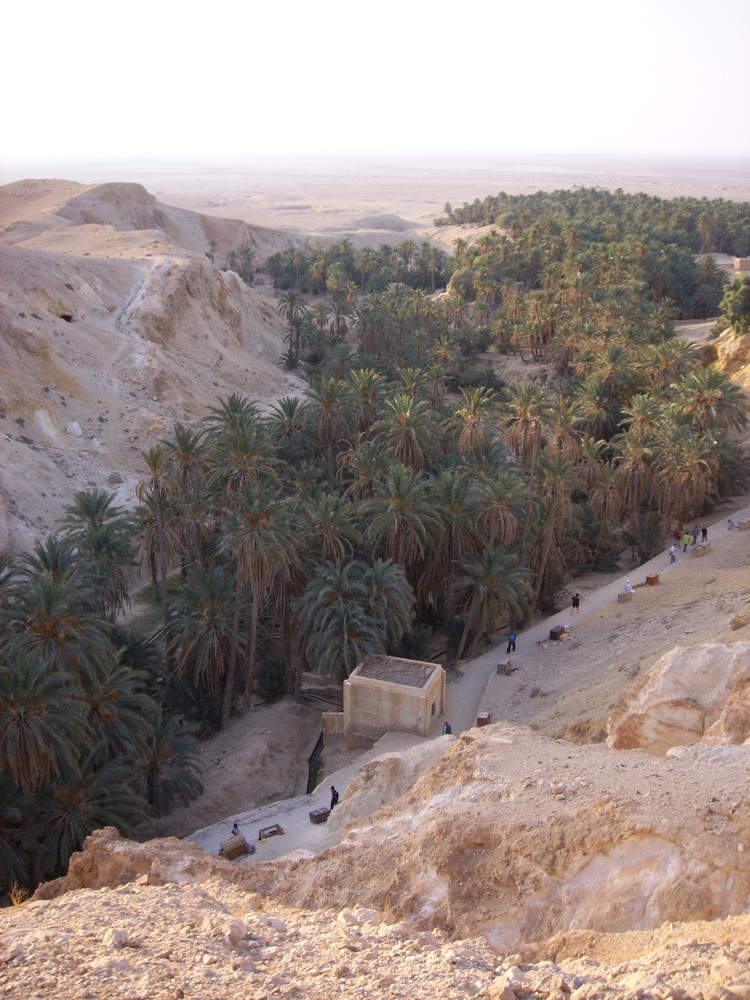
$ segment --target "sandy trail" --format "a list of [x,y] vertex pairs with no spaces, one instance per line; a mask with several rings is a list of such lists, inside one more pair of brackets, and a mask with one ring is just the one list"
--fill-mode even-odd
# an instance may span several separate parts
[[[510,656],[515,672],[509,676],[497,674],[497,663],[507,659],[505,641],[453,671],[446,688],[446,716],[434,718],[428,738],[402,733],[388,733],[369,750],[323,778],[313,793],[241,812],[195,832],[190,838],[211,852],[216,852],[235,818],[256,849],[253,860],[277,858],[295,850],[319,851],[340,842],[339,828],[310,823],[309,811],[329,804],[329,787],[333,783],[344,799],[351,776],[367,761],[386,753],[398,752],[431,739],[452,739],[476,724],[478,712],[489,712],[490,722],[507,721],[554,735],[567,725],[570,736],[601,737],[609,708],[634,675],[658,657],[653,649],[647,654],[648,645],[670,648],[677,644],[669,637],[644,629],[644,618],[654,610],[674,619],[688,640],[709,641],[703,633],[708,630],[714,641],[731,641],[731,628],[714,614],[717,596],[704,582],[711,577],[720,599],[731,591],[724,573],[735,574],[740,586],[734,605],[747,607],[750,594],[750,531],[729,530],[724,516],[708,524],[709,553],[697,559],[689,550],[670,566],[668,549],[639,568],[622,573],[602,586],[585,592],[580,615],[573,616],[570,607],[534,624],[518,635],[516,654]],[[705,612],[704,618],[692,620],[693,629],[685,624],[681,610],[698,594]],[[258,842],[258,831],[278,822],[285,834]],[[636,589],[631,601],[622,605],[616,600],[628,578]],[[570,629],[562,640],[550,641],[550,630],[559,624]],[[732,512],[734,523],[750,517],[750,504]],[[646,575],[658,573],[661,581],[655,587],[645,586]],[[451,722],[453,737],[441,736],[444,718]]]

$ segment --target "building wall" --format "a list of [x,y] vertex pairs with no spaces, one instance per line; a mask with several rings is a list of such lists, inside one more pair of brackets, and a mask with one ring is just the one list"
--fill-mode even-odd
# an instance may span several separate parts
[[389,731],[396,731],[427,735],[432,717],[444,713],[445,695],[445,675],[442,668],[436,668],[435,672],[423,688],[415,688],[393,683],[358,677],[355,671],[349,679],[344,682],[344,729],[347,734],[374,737],[378,737]]

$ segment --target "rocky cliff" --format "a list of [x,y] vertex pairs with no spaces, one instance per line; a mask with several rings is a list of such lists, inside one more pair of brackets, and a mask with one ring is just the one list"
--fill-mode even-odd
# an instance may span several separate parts
[[605,997],[750,997],[750,806],[750,745],[682,748],[659,758],[641,751],[617,752],[601,744],[581,747],[542,737],[526,729],[498,724],[441,742],[441,755],[432,744],[367,765],[355,778],[334,817],[342,842],[317,856],[299,854],[264,864],[223,861],[186,842],[169,839],[137,845],[106,829],[91,836],[64,879],[40,887],[33,902],[0,914],[0,986],[19,995],[98,996],[364,996]]
[[110,483],[119,503],[130,504],[143,466],[140,452],[171,431],[175,422],[194,422],[223,396],[237,392],[266,403],[300,388],[276,363],[283,347],[283,325],[268,289],[248,288],[235,273],[222,271],[205,255],[211,251],[218,266],[229,249],[256,245],[256,236],[244,223],[218,219],[162,205],[136,184],[77,185],[54,181],[25,181],[0,188],[0,437],[0,550],[29,547],[35,538],[49,531],[76,489]]

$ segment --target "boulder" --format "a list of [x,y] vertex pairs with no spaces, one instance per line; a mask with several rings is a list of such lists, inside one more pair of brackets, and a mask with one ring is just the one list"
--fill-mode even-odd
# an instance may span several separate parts
[[714,744],[741,743],[750,736],[750,643],[738,643],[733,645],[715,644],[693,647],[678,647],[661,658],[639,678],[615,705],[608,722],[608,747],[616,749],[642,748],[656,754],[664,754],[669,748],[705,742]]

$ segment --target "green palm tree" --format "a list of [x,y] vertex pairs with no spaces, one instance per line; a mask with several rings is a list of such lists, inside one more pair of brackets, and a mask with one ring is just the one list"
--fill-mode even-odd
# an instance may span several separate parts
[[[256,668],[258,624],[261,603],[269,592],[277,567],[283,572],[298,559],[294,543],[293,526],[289,523],[278,491],[264,484],[250,482],[237,497],[236,504],[228,513],[225,532],[222,542],[224,550],[236,560],[237,602],[235,608],[234,631],[238,632],[239,621],[238,616],[242,601],[242,590],[247,584],[250,598],[250,632],[247,643],[244,707],[250,708]],[[222,716],[224,721],[228,720],[231,707],[231,692],[234,686],[234,671],[236,659],[235,645],[226,682]]]
[[299,461],[306,455],[311,441],[309,405],[297,397],[280,397],[271,409],[266,419],[269,439],[274,442],[281,458],[289,462]]
[[515,537],[518,525],[518,519],[524,507],[525,491],[522,481],[514,471],[506,468],[498,471],[494,476],[480,479],[477,498],[478,508],[477,521],[485,533],[490,545],[498,543],[506,547],[510,546]]
[[82,686],[102,680],[108,676],[116,659],[96,598],[75,570],[68,570],[54,578],[44,573],[18,577],[12,584],[12,612],[4,644],[6,652],[11,658],[26,655],[41,663],[50,672],[74,677]]
[[139,744],[145,736],[144,719],[154,706],[154,700],[145,692],[146,674],[121,663],[114,666],[106,679],[94,685],[89,685],[86,692],[85,719],[92,733],[93,746],[103,741],[109,759],[119,756],[133,757]]
[[463,656],[469,634],[475,632],[470,654],[474,653],[481,637],[493,635],[501,622],[511,614],[516,621],[523,620],[532,592],[527,579],[528,573],[518,567],[516,558],[499,545],[490,545],[481,552],[462,561],[460,571],[454,579],[456,601],[461,610],[464,626],[455,658],[459,661]]
[[368,498],[374,494],[378,483],[382,482],[385,476],[388,463],[387,458],[377,442],[356,437],[348,449],[339,453],[337,460],[339,480],[345,488],[345,495],[355,501]]
[[575,465],[564,458],[560,452],[549,455],[545,452],[539,463],[539,493],[544,513],[542,539],[537,562],[533,567],[536,578],[536,585],[528,616],[533,615],[545,584],[545,575],[553,546],[559,550],[564,538],[566,528],[572,522],[572,509],[571,498],[574,491],[580,484],[580,479]]
[[365,541],[372,550],[401,565],[409,573],[426,554],[430,538],[436,529],[438,522],[424,478],[405,465],[395,465],[389,471],[384,482],[379,485],[373,497],[363,503],[362,507]]
[[730,377],[711,366],[693,372],[682,379],[674,386],[672,394],[687,416],[691,425],[696,431],[742,429],[747,426],[747,401],[741,388],[733,382]]
[[385,378],[371,367],[350,371],[348,378],[354,394],[356,414],[356,430],[358,434],[367,435],[376,419],[384,393]]
[[368,606],[389,646],[396,645],[411,628],[411,613],[414,602],[414,593],[404,574],[402,567],[389,560],[376,560],[371,569],[364,578],[368,589]]
[[448,600],[448,607],[452,607],[452,573],[454,568],[476,552],[479,542],[476,531],[476,525],[479,514],[478,494],[466,473],[459,469],[444,469],[429,481],[428,495],[435,517],[425,561],[425,568],[418,582],[418,595],[421,602],[446,596]]
[[700,514],[707,498],[714,490],[718,469],[717,457],[711,440],[706,436],[695,432],[691,428],[664,421],[657,432],[657,439],[654,450],[655,462],[655,487],[660,510],[667,519],[673,518],[682,523]]
[[86,838],[97,828],[113,826],[127,836],[134,836],[136,826],[145,816],[143,800],[131,786],[131,770],[122,758],[106,761],[106,745],[102,742],[83,755],[77,772],[65,782],[46,789],[38,804],[38,822],[44,831],[42,842],[43,874],[48,876],[66,871],[70,855],[81,849]]
[[235,618],[236,580],[223,564],[217,563],[206,569],[196,567],[194,575],[183,584],[175,604],[175,623],[170,636],[177,670],[182,675],[191,674],[197,687],[202,687],[215,697],[231,701],[234,689],[227,691],[229,667],[233,649],[242,650],[242,640],[234,625]]
[[405,392],[385,401],[382,417],[373,424],[373,431],[382,447],[392,455],[394,461],[407,466],[416,471],[432,466],[440,456],[442,449],[440,428],[433,409],[427,400],[415,398]]
[[63,520],[64,540],[75,546],[77,554],[94,590],[99,596],[103,615],[112,623],[129,602],[128,587],[124,570],[134,562],[133,523],[131,517],[120,507],[114,505],[114,495],[97,489],[76,492],[72,504],[66,506]]
[[318,567],[313,578],[303,592],[299,601],[297,612],[304,645],[306,658],[314,671],[343,680],[369,652],[380,653],[384,651],[383,635],[373,614],[368,607],[370,596],[365,575],[366,565],[358,562],[346,564],[337,562]]
[[326,463],[329,491],[333,491],[335,484],[335,469],[334,452],[337,445],[349,431],[352,424],[351,389],[347,383],[340,379],[332,378],[323,378],[320,383],[311,387],[309,397],[313,421],[316,425],[318,437],[326,452]]
[[202,793],[203,787],[198,777],[200,765],[196,742],[191,729],[177,716],[165,717],[159,705],[147,717],[147,737],[135,764],[135,776],[133,784],[136,792],[146,801],[153,815],[160,816],[168,812],[179,802],[186,805]]
[[155,522],[163,621],[165,628],[169,621],[169,607],[167,589],[167,553],[163,513],[164,503],[169,493],[170,484],[169,475],[169,456],[163,444],[157,444],[148,450],[141,452],[147,467],[148,475],[137,484],[136,495],[140,503],[144,503],[144,498],[148,498],[152,506]]
[[640,508],[649,494],[652,482],[652,456],[653,452],[650,432],[643,432],[632,427],[615,437],[612,442],[615,452],[614,463],[618,469],[618,478],[622,500],[622,507],[633,524],[637,522]]
[[88,745],[90,733],[85,723],[83,694],[68,673],[52,670],[38,657],[22,653],[13,657],[0,689],[0,771],[6,769],[14,782],[24,794],[30,794],[49,781],[57,780],[74,769],[79,747]]
[[216,431],[210,435],[210,448],[207,459],[209,483],[212,489],[224,494],[231,503],[249,484],[275,473],[276,462],[262,423],[258,418],[250,417]]
[[343,560],[353,552],[353,545],[359,538],[359,533],[353,521],[351,504],[347,503],[340,494],[323,494],[316,499],[303,504],[305,518],[312,542],[318,547],[320,562]]
[[495,393],[490,389],[482,387],[460,388],[462,400],[448,423],[456,435],[456,444],[459,452],[466,453],[489,443],[491,435],[491,425],[490,421],[492,409],[495,402]]

